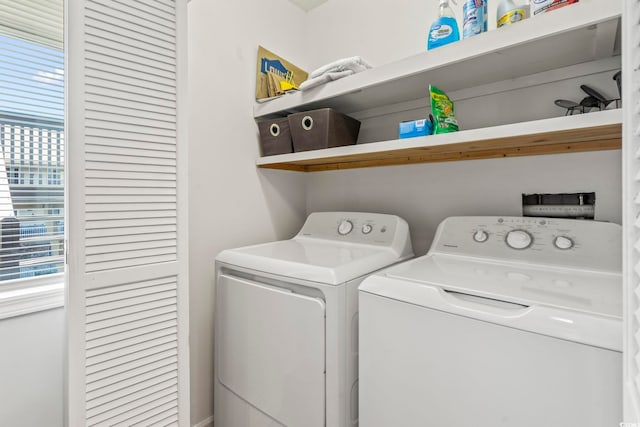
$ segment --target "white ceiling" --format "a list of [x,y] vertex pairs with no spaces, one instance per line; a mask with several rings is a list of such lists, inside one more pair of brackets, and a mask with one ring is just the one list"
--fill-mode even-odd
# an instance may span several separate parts
[[308,11],[326,2],[328,0],[289,0],[293,3],[301,8],[306,11]]

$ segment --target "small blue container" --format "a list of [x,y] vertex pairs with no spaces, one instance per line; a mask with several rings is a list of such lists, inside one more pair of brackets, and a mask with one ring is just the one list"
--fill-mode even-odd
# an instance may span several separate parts
[[399,123],[399,138],[401,139],[408,138],[431,135],[433,132],[433,125],[431,121],[427,119],[420,119],[422,120],[407,121]]

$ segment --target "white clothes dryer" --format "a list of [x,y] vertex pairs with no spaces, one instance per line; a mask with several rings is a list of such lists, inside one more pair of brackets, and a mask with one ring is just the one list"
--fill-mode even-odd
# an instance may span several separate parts
[[368,277],[360,287],[360,425],[364,427],[477,427],[558,427],[571,426],[592,427],[617,426],[622,420],[622,329],[621,226],[614,224],[589,221],[511,217],[453,217],[442,222],[428,254]]
[[358,321],[357,287],[367,275],[413,256],[407,223],[397,216],[367,213],[324,212],[311,214],[298,234],[293,239],[222,251],[216,259],[215,324],[215,366],[214,417],[216,427],[258,427],[275,426],[298,427],[345,427],[358,425],[358,345],[357,341]]

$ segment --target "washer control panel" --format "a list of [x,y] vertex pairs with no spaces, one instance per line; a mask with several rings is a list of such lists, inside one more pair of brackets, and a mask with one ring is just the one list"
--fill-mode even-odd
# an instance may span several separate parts
[[407,223],[400,217],[393,215],[370,213],[346,212],[319,212],[310,214],[298,236],[319,238],[345,242],[369,244],[381,246],[405,245],[410,239]]
[[617,224],[600,222],[589,220],[575,220],[550,218],[510,217],[449,217],[441,223],[436,234],[431,251],[460,255],[547,264],[591,269],[620,271],[622,255],[621,227]]

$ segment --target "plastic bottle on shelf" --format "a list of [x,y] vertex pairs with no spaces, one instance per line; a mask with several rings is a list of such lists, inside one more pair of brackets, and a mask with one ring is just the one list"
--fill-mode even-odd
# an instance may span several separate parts
[[527,18],[529,14],[528,11],[529,7],[526,5],[522,5],[516,4],[514,0],[502,0],[498,7],[497,12],[497,27],[499,28],[505,25],[512,24],[518,22]]
[[434,49],[441,46],[460,40],[460,35],[458,27],[458,24],[453,11],[449,5],[449,0],[440,0],[439,5],[439,18],[431,25],[429,33],[427,46],[428,50]]
[[533,0],[533,3],[531,7],[531,16],[535,16],[543,14],[557,9],[566,6],[580,2],[577,0]]
[[485,15],[486,7],[486,0],[466,0],[463,6],[463,38],[467,38],[481,33],[486,31]]

